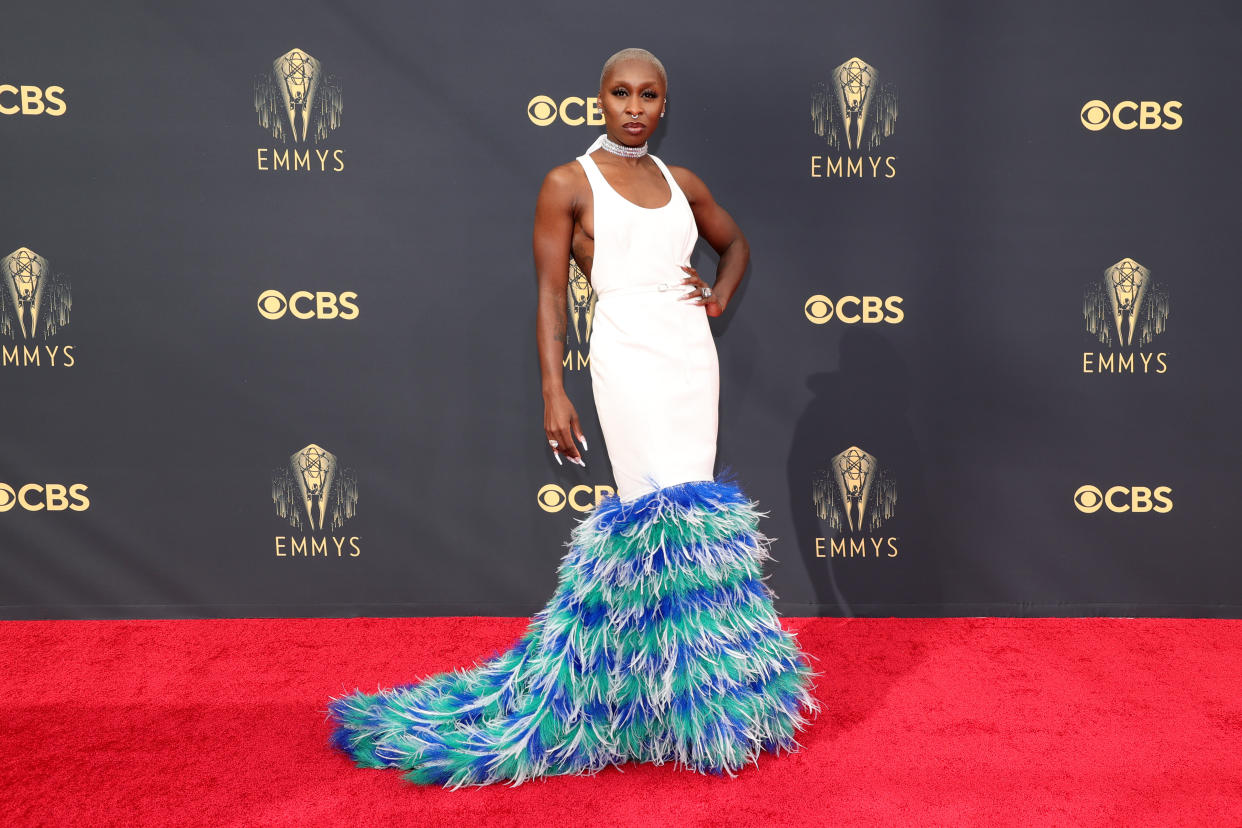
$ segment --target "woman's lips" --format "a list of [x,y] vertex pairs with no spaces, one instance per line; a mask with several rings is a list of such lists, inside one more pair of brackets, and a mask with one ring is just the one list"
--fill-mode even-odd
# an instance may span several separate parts
[[622,127],[625,131],[636,133],[645,130],[645,125],[637,122],[624,123]]

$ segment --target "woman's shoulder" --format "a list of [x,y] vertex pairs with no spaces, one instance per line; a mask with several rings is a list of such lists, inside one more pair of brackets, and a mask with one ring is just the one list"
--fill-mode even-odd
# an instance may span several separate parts
[[669,164],[662,161],[678,185],[688,196],[707,191],[706,186],[700,177],[685,166]]
[[546,173],[541,187],[540,194],[541,199],[550,198],[568,203],[576,202],[583,196],[584,190],[589,189],[589,183],[584,170],[576,159],[554,167]]
[[552,167],[545,176],[545,183],[556,185],[573,185],[586,180],[585,171],[580,163],[575,159]]

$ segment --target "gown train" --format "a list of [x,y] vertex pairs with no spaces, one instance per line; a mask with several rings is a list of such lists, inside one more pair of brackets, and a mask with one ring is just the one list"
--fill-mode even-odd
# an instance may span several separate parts
[[405,769],[411,782],[455,787],[503,782],[515,784],[540,776],[589,773],[629,761],[673,764],[697,771],[729,774],[758,759],[759,752],[797,749],[796,735],[820,708],[811,692],[812,672],[793,635],[781,627],[761,571],[770,541],[757,530],[760,514],[735,483],[719,478],[667,486],[628,501],[611,496],[574,527],[554,594],[513,647],[471,668],[435,674],[421,681],[373,693],[357,692],[330,700],[327,710],[335,725],[330,742],[362,767]]

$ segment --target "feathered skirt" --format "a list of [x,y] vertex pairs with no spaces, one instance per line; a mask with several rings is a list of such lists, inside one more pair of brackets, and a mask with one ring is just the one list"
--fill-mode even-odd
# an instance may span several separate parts
[[574,528],[553,598],[535,616],[516,645],[474,667],[433,675],[419,682],[371,694],[358,691],[329,701],[328,713],[336,725],[330,742],[362,767],[406,769],[413,783],[451,786],[517,783],[539,776],[592,773],[610,765],[636,761],[728,774],[757,761],[760,751],[796,750],[796,735],[820,707],[810,691],[814,673],[792,634],[781,628],[769,588],[760,578],[769,540],[757,531],[760,514],[734,483],[717,480],[671,485],[627,502],[610,496]]

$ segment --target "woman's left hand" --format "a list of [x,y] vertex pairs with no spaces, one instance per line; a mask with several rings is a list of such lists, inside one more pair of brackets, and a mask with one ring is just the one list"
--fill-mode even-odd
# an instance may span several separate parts
[[689,292],[678,301],[684,301],[704,306],[708,316],[716,317],[721,315],[725,309],[726,300],[713,291],[710,296],[703,296],[702,292],[704,288],[711,288],[699,276],[696,269],[691,266],[682,266],[681,269],[690,275],[681,282],[685,285],[693,285],[698,289],[693,292]]

